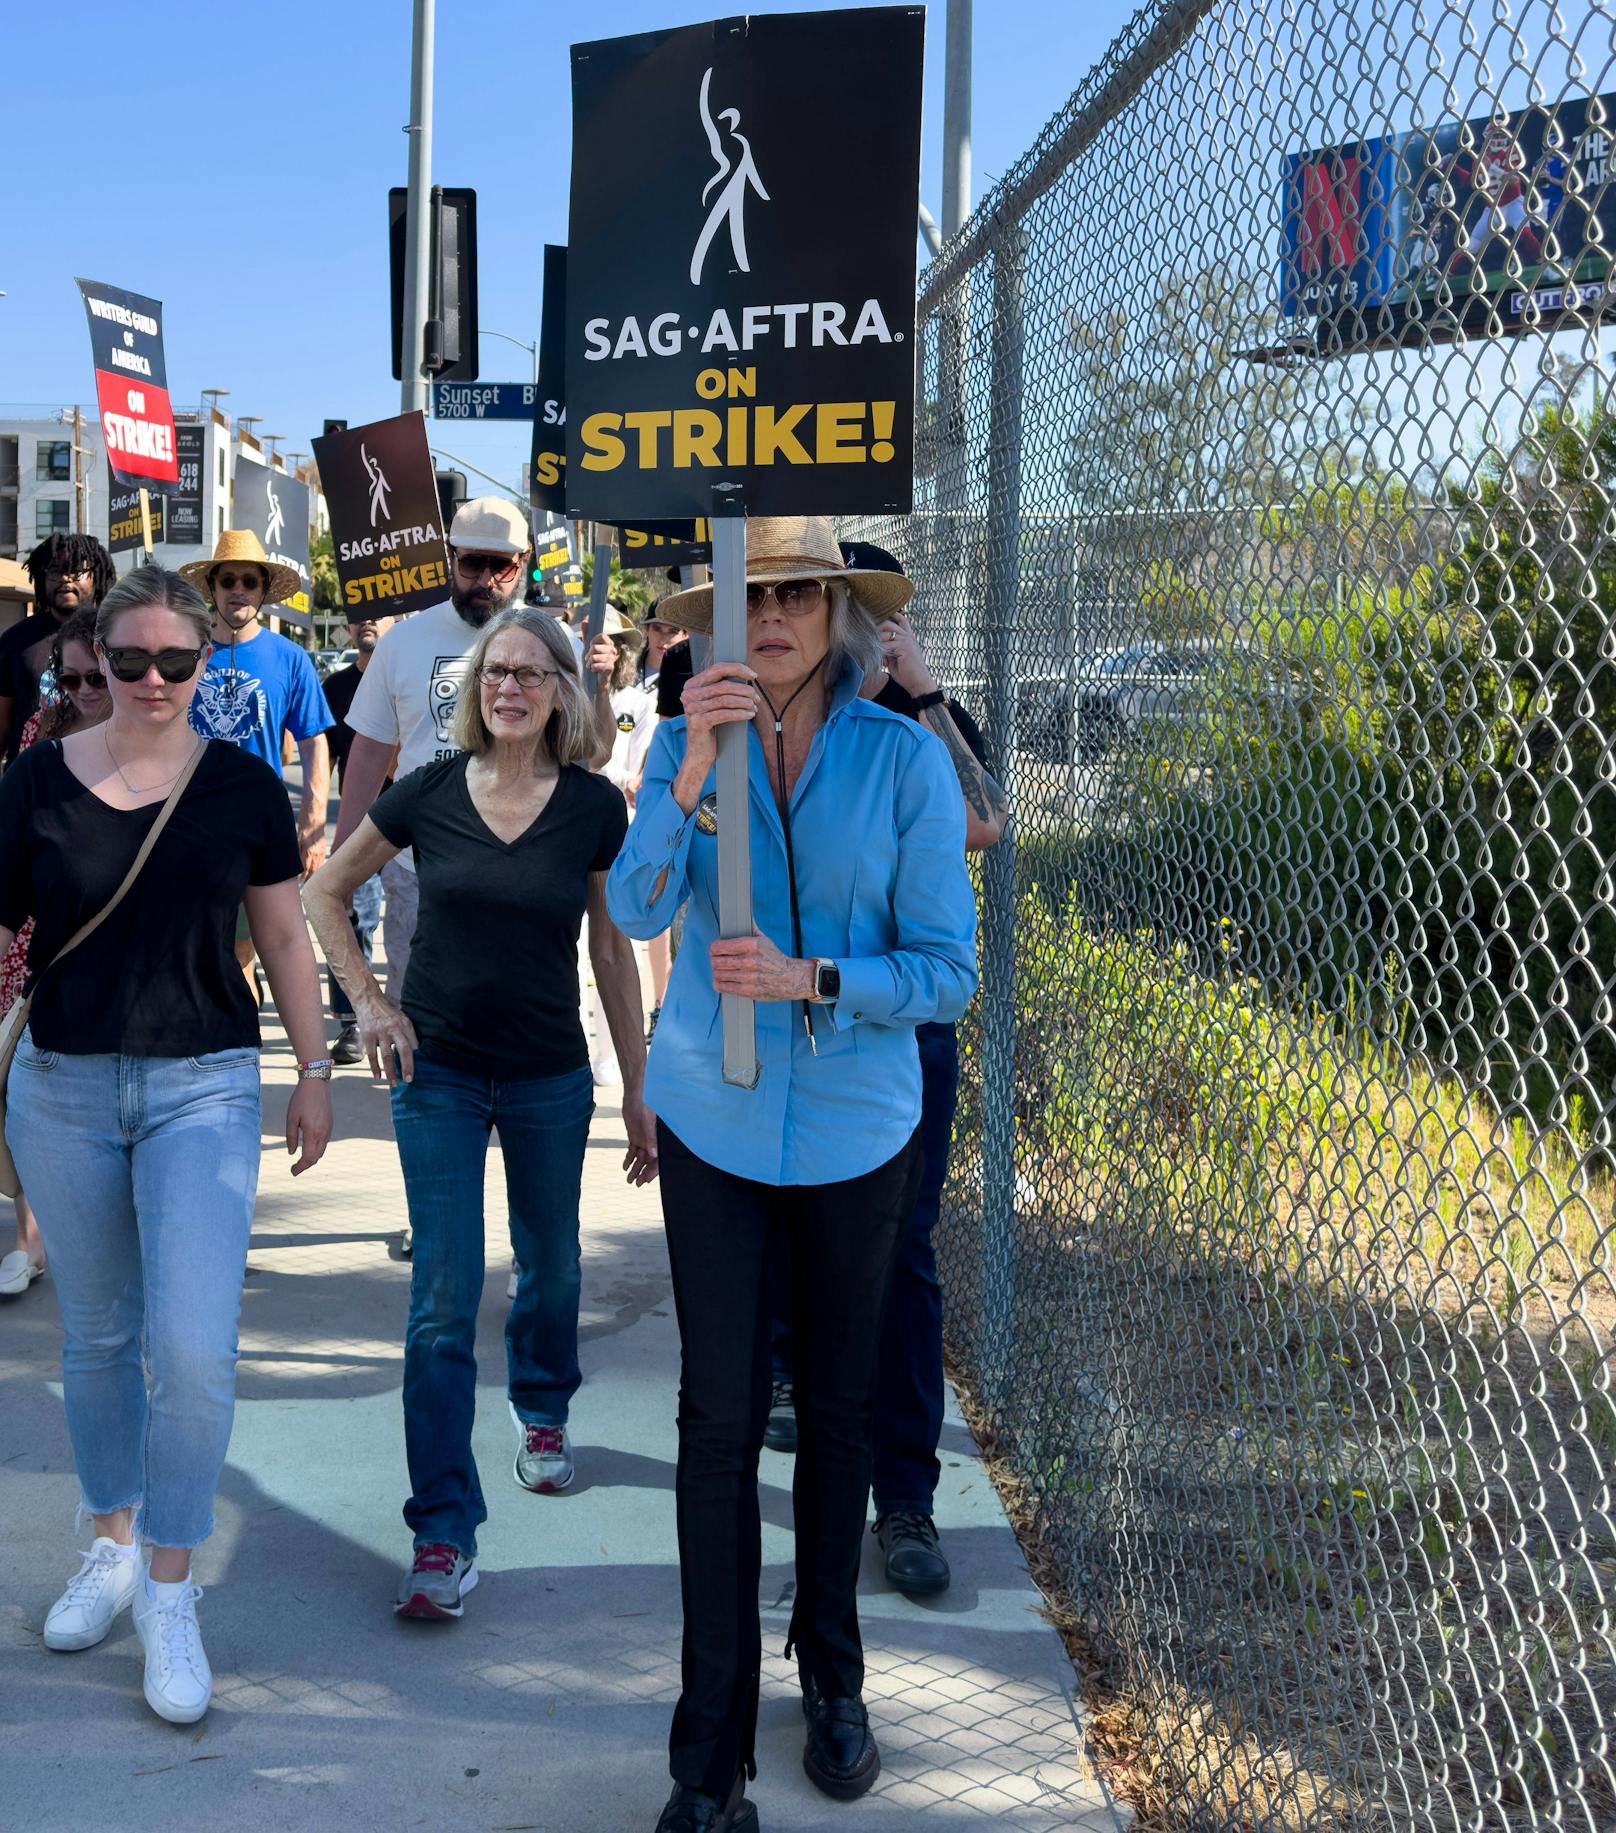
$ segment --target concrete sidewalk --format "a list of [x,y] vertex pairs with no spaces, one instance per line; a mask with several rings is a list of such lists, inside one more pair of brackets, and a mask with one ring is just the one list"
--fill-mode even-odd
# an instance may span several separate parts
[[[406,1624],[389,1607],[410,1543],[399,1512],[406,1490],[399,1388],[409,1268],[397,1255],[404,1204],[385,1093],[362,1071],[338,1072],[336,1141],[323,1165],[293,1186],[274,1136],[291,1078],[284,1038],[272,1029],[266,1059],[266,1155],[246,1286],[239,1407],[214,1537],[197,1557],[203,1630],[217,1679],[214,1707],[200,1728],[167,1727],[142,1702],[137,1640],[127,1615],[101,1648],[67,1656],[44,1651],[39,1626],[88,1537],[72,1531],[76,1490],[60,1401],[60,1341],[50,1280],[0,1307],[0,1529],[9,1552],[0,1608],[6,1759],[0,1767],[0,1826],[23,1833],[258,1833],[262,1830],[523,1829],[649,1832],[666,1792],[665,1741],[678,1678],[679,1605],[673,1495],[678,1344],[655,1191],[632,1191],[621,1181],[622,1123],[608,1091],[598,1110],[584,1181],[583,1386],[572,1411],[579,1479],[564,1498],[535,1498],[514,1486],[500,1338],[508,1257],[499,1153],[492,1152],[477,1452],[491,1511],[478,1559],[483,1578],[458,1625]],[[872,1557],[861,1596],[869,1672],[867,1694],[886,1766],[874,1793],[850,1808],[819,1796],[801,1771],[802,1724],[792,1670],[781,1658],[792,1590],[790,1461],[763,1453],[765,1671],[755,1794],[763,1830],[980,1826],[1107,1833],[1126,1824],[1086,1762],[1069,1667],[961,1420],[950,1414],[937,1514],[956,1573],[951,1592],[927,1607],[887,1592]]]

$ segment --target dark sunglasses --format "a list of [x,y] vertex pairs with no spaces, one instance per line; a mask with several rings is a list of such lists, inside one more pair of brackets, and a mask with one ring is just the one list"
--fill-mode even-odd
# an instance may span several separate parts
[[106,687],[106,677],[102,672],[95,670],[83,672],[63,670],[56,675],[57,685],[65,692],[74,693],[85,687],[98,691]]
[[239,585],[242,589],[249,590],[259,589],[265,583],[262,577],[255,572],[250,572],[239,575],[233,572],[226,571],[215,574],[211,583],[226,590],[234,589]]
[[193,677],[203,656],[203,649],[170,648],[155,652],[142,648],[118,647],[104,650],[104,658],[113,676],[121,682],[132,683],[142,681],[154,664],[162,680],[170,684],[179,684]]
[[754,613],[759,612],[772,594],[786,615],[803,615],[817,608],[824,596],[825,586],[823,581],[815,579],[785,580],[770,586],[749,584],[746,592],[748,611]]
[[475,578],[485,573],[494,579],[507,579],[514,576],[520,564],[520,556],[470,554],[455,552],[455,562],[460,571],[469,578]]

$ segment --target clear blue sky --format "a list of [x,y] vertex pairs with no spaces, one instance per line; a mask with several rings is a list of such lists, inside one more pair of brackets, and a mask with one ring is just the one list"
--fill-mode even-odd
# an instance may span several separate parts
[[[305,449],[327,415],[358,422],[398,411],[398,385],[390,378],[386,189],[405,180],[411,0],[285,0],[247,11],[208,0],[151,0],[142,6],[78,0],[70,7],[8,8],[6,112],[12,181],[0,270],[0,407],[93,400],[89,341],[75,273],[161,298],[171,390],[178,404],[194,403],[205,385],[230,388],[229,409],[264,416],[260,431],[288,435],[284,450]],[[725,8],[620,0],[585,9],[538,0],[438,0],[434,178],[478,189],[481,322],[527,340],[537,337],[542,244],[566,241],[570,123],[569,42],[723,17]],[[1016,160],[1134,11],[1126,0],[985,0],[976,7],[974,130],[976,195]],[[944,4],[930,8],[922,196],[939,215]],[[443,426],[450,449],[515,483],[525,442],[509,428]],[[527,357],[508,343],[483,342],[484,379],[522,378]],[[749,11],[823,10],[809,0]]]

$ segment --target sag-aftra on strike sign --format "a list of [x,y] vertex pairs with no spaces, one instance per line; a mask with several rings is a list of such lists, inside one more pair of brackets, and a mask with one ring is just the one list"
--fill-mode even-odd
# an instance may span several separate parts
[[905,512],[911,507],[914,295],[924,9],[881,8],[743,18],[573,47],[574,140],[566,306],[567,512],[618,523],[706,515],[721,484],[753,514]]

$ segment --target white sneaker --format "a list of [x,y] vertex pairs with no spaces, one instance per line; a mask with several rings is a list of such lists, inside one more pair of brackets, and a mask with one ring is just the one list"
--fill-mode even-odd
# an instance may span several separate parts
[[18,1296],[45,1273],[44,1265],[33,1262],[25,1250],[18,1249],[0,1258],[0,1297]]
[[160,1589],[173,1592],[172,1599],[149,1596],[144,1581],[136,1592],[133,1610],[135,1624],[145,1649],[144,1696],[154,1712],[171,1723],[188,1724],[200,1719],[209,1708],[213,1684],[211,1670],[202,1645],[195,1607],[203,1592],[188,1580],[180,1585]]
[[52,1607],[44,1624],[43,1639],[46,1647],[57,1651],[75,1651],[95,1646],[105,1639],[121,1611],[128,1607],[144,1577],[139,1555],[131,1548],[122,1548],[109,1537],[96,1537],[81,1568]]

